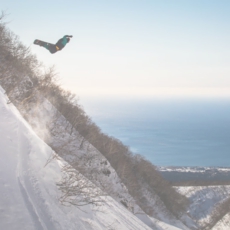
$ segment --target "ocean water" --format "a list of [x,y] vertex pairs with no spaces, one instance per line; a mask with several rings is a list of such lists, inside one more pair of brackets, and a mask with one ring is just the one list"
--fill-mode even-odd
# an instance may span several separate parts
[[95,98],[85,100],[81,103],[86,112],[96,124],[100,127],[103,132],[120,140],[129,147],[132,152],[140,154],[157,166],[175,166],[230,167],[230,99],[183,99],[170,99],[159,100],[153,99],[138,99],[134,98],[124,99]]

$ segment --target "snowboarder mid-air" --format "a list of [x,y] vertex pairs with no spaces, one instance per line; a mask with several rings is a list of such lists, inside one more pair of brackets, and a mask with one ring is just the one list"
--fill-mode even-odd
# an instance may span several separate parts
[[35,45],[39,45],[45,48],[50,51],[51,54],[56,53],[58,51],[62,50],[65,46],[65,45],[71,40],[69,39],[73,37],[72,35],[65,35],[63,38],[59,39],[57,43],[55,44],[53,44],[46,42],[36,39],[34,42]]

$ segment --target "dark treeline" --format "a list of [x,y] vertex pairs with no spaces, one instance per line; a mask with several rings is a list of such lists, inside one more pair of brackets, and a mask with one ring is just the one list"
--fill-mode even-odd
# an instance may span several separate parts
[[218,181],[212,180],[214,181],[200,180],[192,180],[190,181],[174,182],[170,182],[172,186],[215,186],[230,185],[230,181],[222,181],[216,180]]
[[[188,204],[187,198],[181,195],[159,174],[154,165],[139,155],[135,155],[120,141],[101,132],[100,128],[90,119],[79,104],[74,94],[61,88],[57,81],[54,69],[44,70],[42,66],[34,55],[31,54],[30,50],[21,43],[16,35],[9,30],[3,20],[4,14],[1,15],[0,22],[0,84],[4,89],[10,101],[20,110],[28,111],[33,106],[39,102],[38,97],[41,96],[49,100],[71,125],[73,129],[77,130],[82,137],[90,143],[102,153],[110,163],[137,203],[147,214],[152,215],[154,212],[154,207],[150,206],[146,196],[143,191],[145,187],[149,192],[158,196],[166,207],[174,216],[179,217],[185,211]],[[26,111],[24,113],[26,119]]]

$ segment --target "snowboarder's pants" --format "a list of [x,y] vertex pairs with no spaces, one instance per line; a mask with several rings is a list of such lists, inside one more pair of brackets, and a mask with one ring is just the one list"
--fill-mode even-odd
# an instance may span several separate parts
[[59,49],[56,45],[48,43],[47,43],[43,45],[43,47],[50,51],[51,54],[56,53]]

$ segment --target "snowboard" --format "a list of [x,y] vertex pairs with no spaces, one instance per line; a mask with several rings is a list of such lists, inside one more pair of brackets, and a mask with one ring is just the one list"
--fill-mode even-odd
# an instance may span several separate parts
[[59,49],[60,51],[59,47],[56,46],[56,45],[46,42],[36,39],[34,42],[35,45],[38,45],[43,47],[49,50],[52,54],[57,52]]
[[46,42],[36,39],[34,42],[35,45],[45,46],[47,45],[50,46],[48,45],[53,45],[53,44]]

